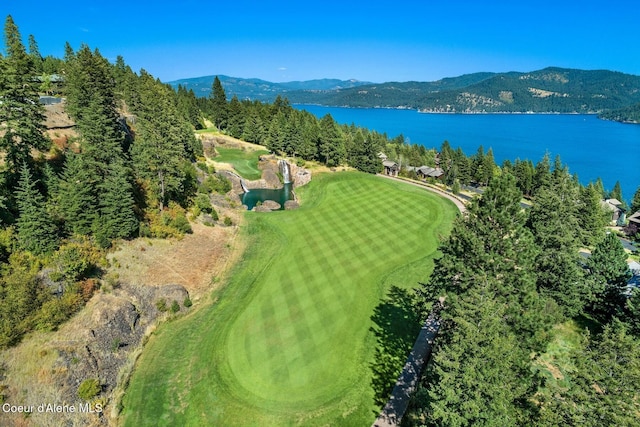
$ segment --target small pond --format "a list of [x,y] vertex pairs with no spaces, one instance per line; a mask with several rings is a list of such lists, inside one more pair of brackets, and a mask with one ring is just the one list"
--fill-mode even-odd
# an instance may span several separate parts
[[248,210],[252,210],[259,202],[263,202],[267,200],[273,200],[281,205],[281,210],[284,210],[284,203],[288,200],[293,200],[293,183],[286,183],[283,188],[277,189],[252,189],[242,194],[241,197],[242,203],[248,207]]

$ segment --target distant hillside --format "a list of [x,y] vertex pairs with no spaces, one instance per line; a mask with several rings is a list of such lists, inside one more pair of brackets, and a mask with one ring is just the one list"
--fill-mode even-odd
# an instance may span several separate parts
[[628,107],[607,111],[599,115],[600,118],[607,120],[612,120],[627,123],[640,124],[640,103]]
[[594,113],[630,106],[640,102],[640,76],[626,74],[604,70],[588,71],[553,67],[527,73],[518,72],[500,73],[478,73],[426,83],[409,82],[359,86],[355,88],[320,92],[316,91],[291,92],[286,95],[292,103],[312,103],[336,106],[410,108],[430,112],[474,113],[481,112],[537,112]]
[[[377,107],[414,109],[427,112],[468,113],[514,112],[559,113],[599,113],[602,118],[630,122],[638,121],[638,105],[640,101],[640,76],[605,70],[582,70],[551,67],[537,71],[498,73],[482,72],[447,78],[431,82],[389,82],[379,84],[354,80],[343,80],[329,79],[275,83],[257,79],[247,79],[219,76],[229,100],[235,94],[238,98],[271,102],[279,95],[287,97],[291,103],[372,108]],[[193,89],[197,96],[209,96],[214,76],[207,76],[176,81],[169,83],[175,87],[182,85],[188,89]]]
[[[257,100],[265,102],[272,102],[278,95],[287,96],[288,93],[294,91],[300,91],[307,92],[341,90],[371,84],[371,82],[363,82],[354,80],[323,79],[304,81],[296,81],[281,83],[274,83],[259,79],[247,79],[231,77],[223,75],[218,75],[229,100],[235,95],[240,99],[246,99]],[[198,97],[208,97],[215,77],[215,75],[178,80],[168,83],[176,89],[180,84],[188,90],[191,88]]]

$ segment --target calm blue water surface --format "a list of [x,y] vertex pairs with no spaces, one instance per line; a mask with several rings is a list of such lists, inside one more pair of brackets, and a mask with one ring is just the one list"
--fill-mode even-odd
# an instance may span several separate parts
[[526,114],[425,114],[410,110],[345,108],[308,105],[295,105],[299,109],[308,111],[320,118],[329,112],[338,123],[355,125],[385,133],[391,138],[403,133],[408,142],[420,144],[430,148],[439,148],[444,140],[448,140],[453,148],[460,146],[467,155],[473,155],[481,144],[485,150],[492,147],[497,164],[506,159],[530,159],[537,163],[548,150],[552,160],[558,154],[572,173],[577,173],[580,180],[584,185],[601,177],[606,189],[612,189],[616,181],[620,181],[625,199],[630,200],[640,184],[640,125],[624,124],[599,119],[594,115]]

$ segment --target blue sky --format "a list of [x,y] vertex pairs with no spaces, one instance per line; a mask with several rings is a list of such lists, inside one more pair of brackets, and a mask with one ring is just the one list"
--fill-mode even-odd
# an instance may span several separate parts
[[66,40],[76,49],[84,42],[112,61],[119,55],[137,72],[141,67],[164,81],[215,74],[247,78],[254,77],[276,82],[324,78],[355,79],[375,82],[396,81],[428,81],[479,71],[530,71],[550,66],[589,69],[607,69],[640,75],[640,34],[637,30],[640,4],[637,0],[597,2],[591,0],[575,1],[401,1],[252,1],[238,0],[127,1],[61,0],[57,1],[0,0],[0,16],[12,15],[24,38],[33,33],[43,55],[51,54],[62,57]]

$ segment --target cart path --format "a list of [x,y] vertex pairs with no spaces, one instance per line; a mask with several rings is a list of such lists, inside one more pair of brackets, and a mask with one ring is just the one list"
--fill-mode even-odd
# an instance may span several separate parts
[[448,199],[452,201],[462,213],[466,213],[466,208],[465,204],[462,199],[457,197],[452,194],[439,189],[428,184],[386,175],[382,174],[377,174],[378,176],[386,178],[392,180],[409,184],[414,186],[419,187],[432,192]]
[[421,329],[420,333],[409,355],[402,371],[388,401],[372,427],[389,427],[398,426],[408,406],[412,394],[415,390],[422,372],[423,367],[431,355],[432,347],[440,326],[439,310],[434,310],[429,317]]

